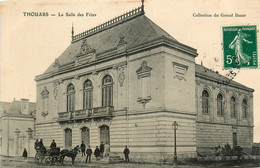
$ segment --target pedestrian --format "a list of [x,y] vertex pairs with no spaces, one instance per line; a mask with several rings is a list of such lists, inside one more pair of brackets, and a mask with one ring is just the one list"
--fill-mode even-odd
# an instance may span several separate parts
[[27,156],[27,151],[25,147],[22,155],[22,158],[23,156],[25,160],[26,159],[28,155]]
[[83,140],[81,146],[82,157],[83,155],[86,156],[85,153],[85,149],[86,147]]
[[50,148],[56,148],[57,145],[56,144],[55,140],[53,138],[52,144],[51,142]]
[[34,145],[35,150],[36,150],[38,146],[39,148],[39,142],[37,138]]
[[129,157],[130,151],[127,147],[126,145],[125,148],[123,152],[125,156],[125,161],[128,162],[129,162]]
[[44,148],[43,141],[43,139],[40,139],[40,143],[39,141],[38,145],[40,148]]
[[38,144],[38,148],[44,152],[45,154],[46,150],[46,149],[43,143],[43,139],[40,139],[40,142]]
[[87,163],[88,159],[90,164],[91,160],[92,150],[90,146],[88,146],[88,149],[86,151],[87,157],[86,158],[86,162],[84,163]]
[[95,155],[97,162],[100,156],[100,150],[97,145],[95,150],[94,153],[94,154]]
[[110,147],[108,143],[107,141],[104,147],[105,158],[106,157],[110,156],[109,155],[109,151]]
[[103,157],[104,150],[104,146],[103,142],[101,142],[100,147],[100,153],[102,159]]

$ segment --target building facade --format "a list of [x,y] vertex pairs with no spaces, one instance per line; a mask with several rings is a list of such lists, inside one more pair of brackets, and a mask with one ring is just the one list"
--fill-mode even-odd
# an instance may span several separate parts
[[[169,162],[173,161],[174,137],[173,124],[176,120],[178,125],[177,136],[177,150],[179,159],[196,157],[196,151],[206,152],[209,148],[226,143],[231,143],[235,142],[239,145],[250,148],[252,146],[253,116],[252,94],[253,90],[235,82],[231,81],[229,85],[222,85],[217,82],[227,79],[219,74],[212,76],[213,72],[202,66],[195,64],[196,50],[179,42],[145,16],[143,6],[75,36],[72,29],[72,42],[68,47],[43,74],[36,76],[37,92],[36,134],[37,138],[43,138],[45,143],[51,143],[52,138],[56,140],[57,145],[63,148],[72,148],[84,141],[86,145],[97,146],[102,142],[110,144],[110,155],[121,155],[125,145],[128,145],[131,151],[131,158],[136,161],[161,162]],[[222,97],[221,102],[222,116],[217,115],[216,95],[219,91]],[[231,119],[229,110],[233,107],[229,103],[233,95],[235,99],[235,117]],[[228,136],[219,137],[215,130],[224,131]],[[232,141],[232,136],[236,134],[237,141]],[[246,111],[246,118],[242,117],[244,108]],[[246,105],[242,104],[245,99]]]

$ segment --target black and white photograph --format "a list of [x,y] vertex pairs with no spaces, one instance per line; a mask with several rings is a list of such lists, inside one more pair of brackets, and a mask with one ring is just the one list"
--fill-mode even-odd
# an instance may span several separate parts
[[260,43],[259,38],[260,0],[162,0],[0,0],[0,163],[2,168],[35,168],[60,167],[125,168],[220,167],[260,167],[260,71],[259,67]]

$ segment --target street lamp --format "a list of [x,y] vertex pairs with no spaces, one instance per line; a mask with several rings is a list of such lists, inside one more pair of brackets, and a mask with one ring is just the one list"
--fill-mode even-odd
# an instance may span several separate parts
[[174,124],[173,122],[172,126],[174,130],[174,163],[178,164],[177,163],[177,156],[176,143],[176,130],[178,129],[178,125],[176,121],[174,121]]

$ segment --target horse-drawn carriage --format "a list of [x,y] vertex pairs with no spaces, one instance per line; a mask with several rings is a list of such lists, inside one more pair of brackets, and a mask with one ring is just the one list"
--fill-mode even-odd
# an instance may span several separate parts
[[60,150],[60,148],[51,148],[47,149],[44,147],[36,147],[36,149],[35,162],[38,164],[43,164],[50,165],[59,164],[57,165],[63,164],[63,163],[65,156],[72,158],[72,163],[74,166],[74,161],[77,155],[80,150],[79,146],[74,147],[76,148],[70,150],[66,149]]
[[35,162],[39,164],[45,164],[49,165],[60,164],[60,148],[53,148],[47,149],[44,147],[37,147],[36,149]]

